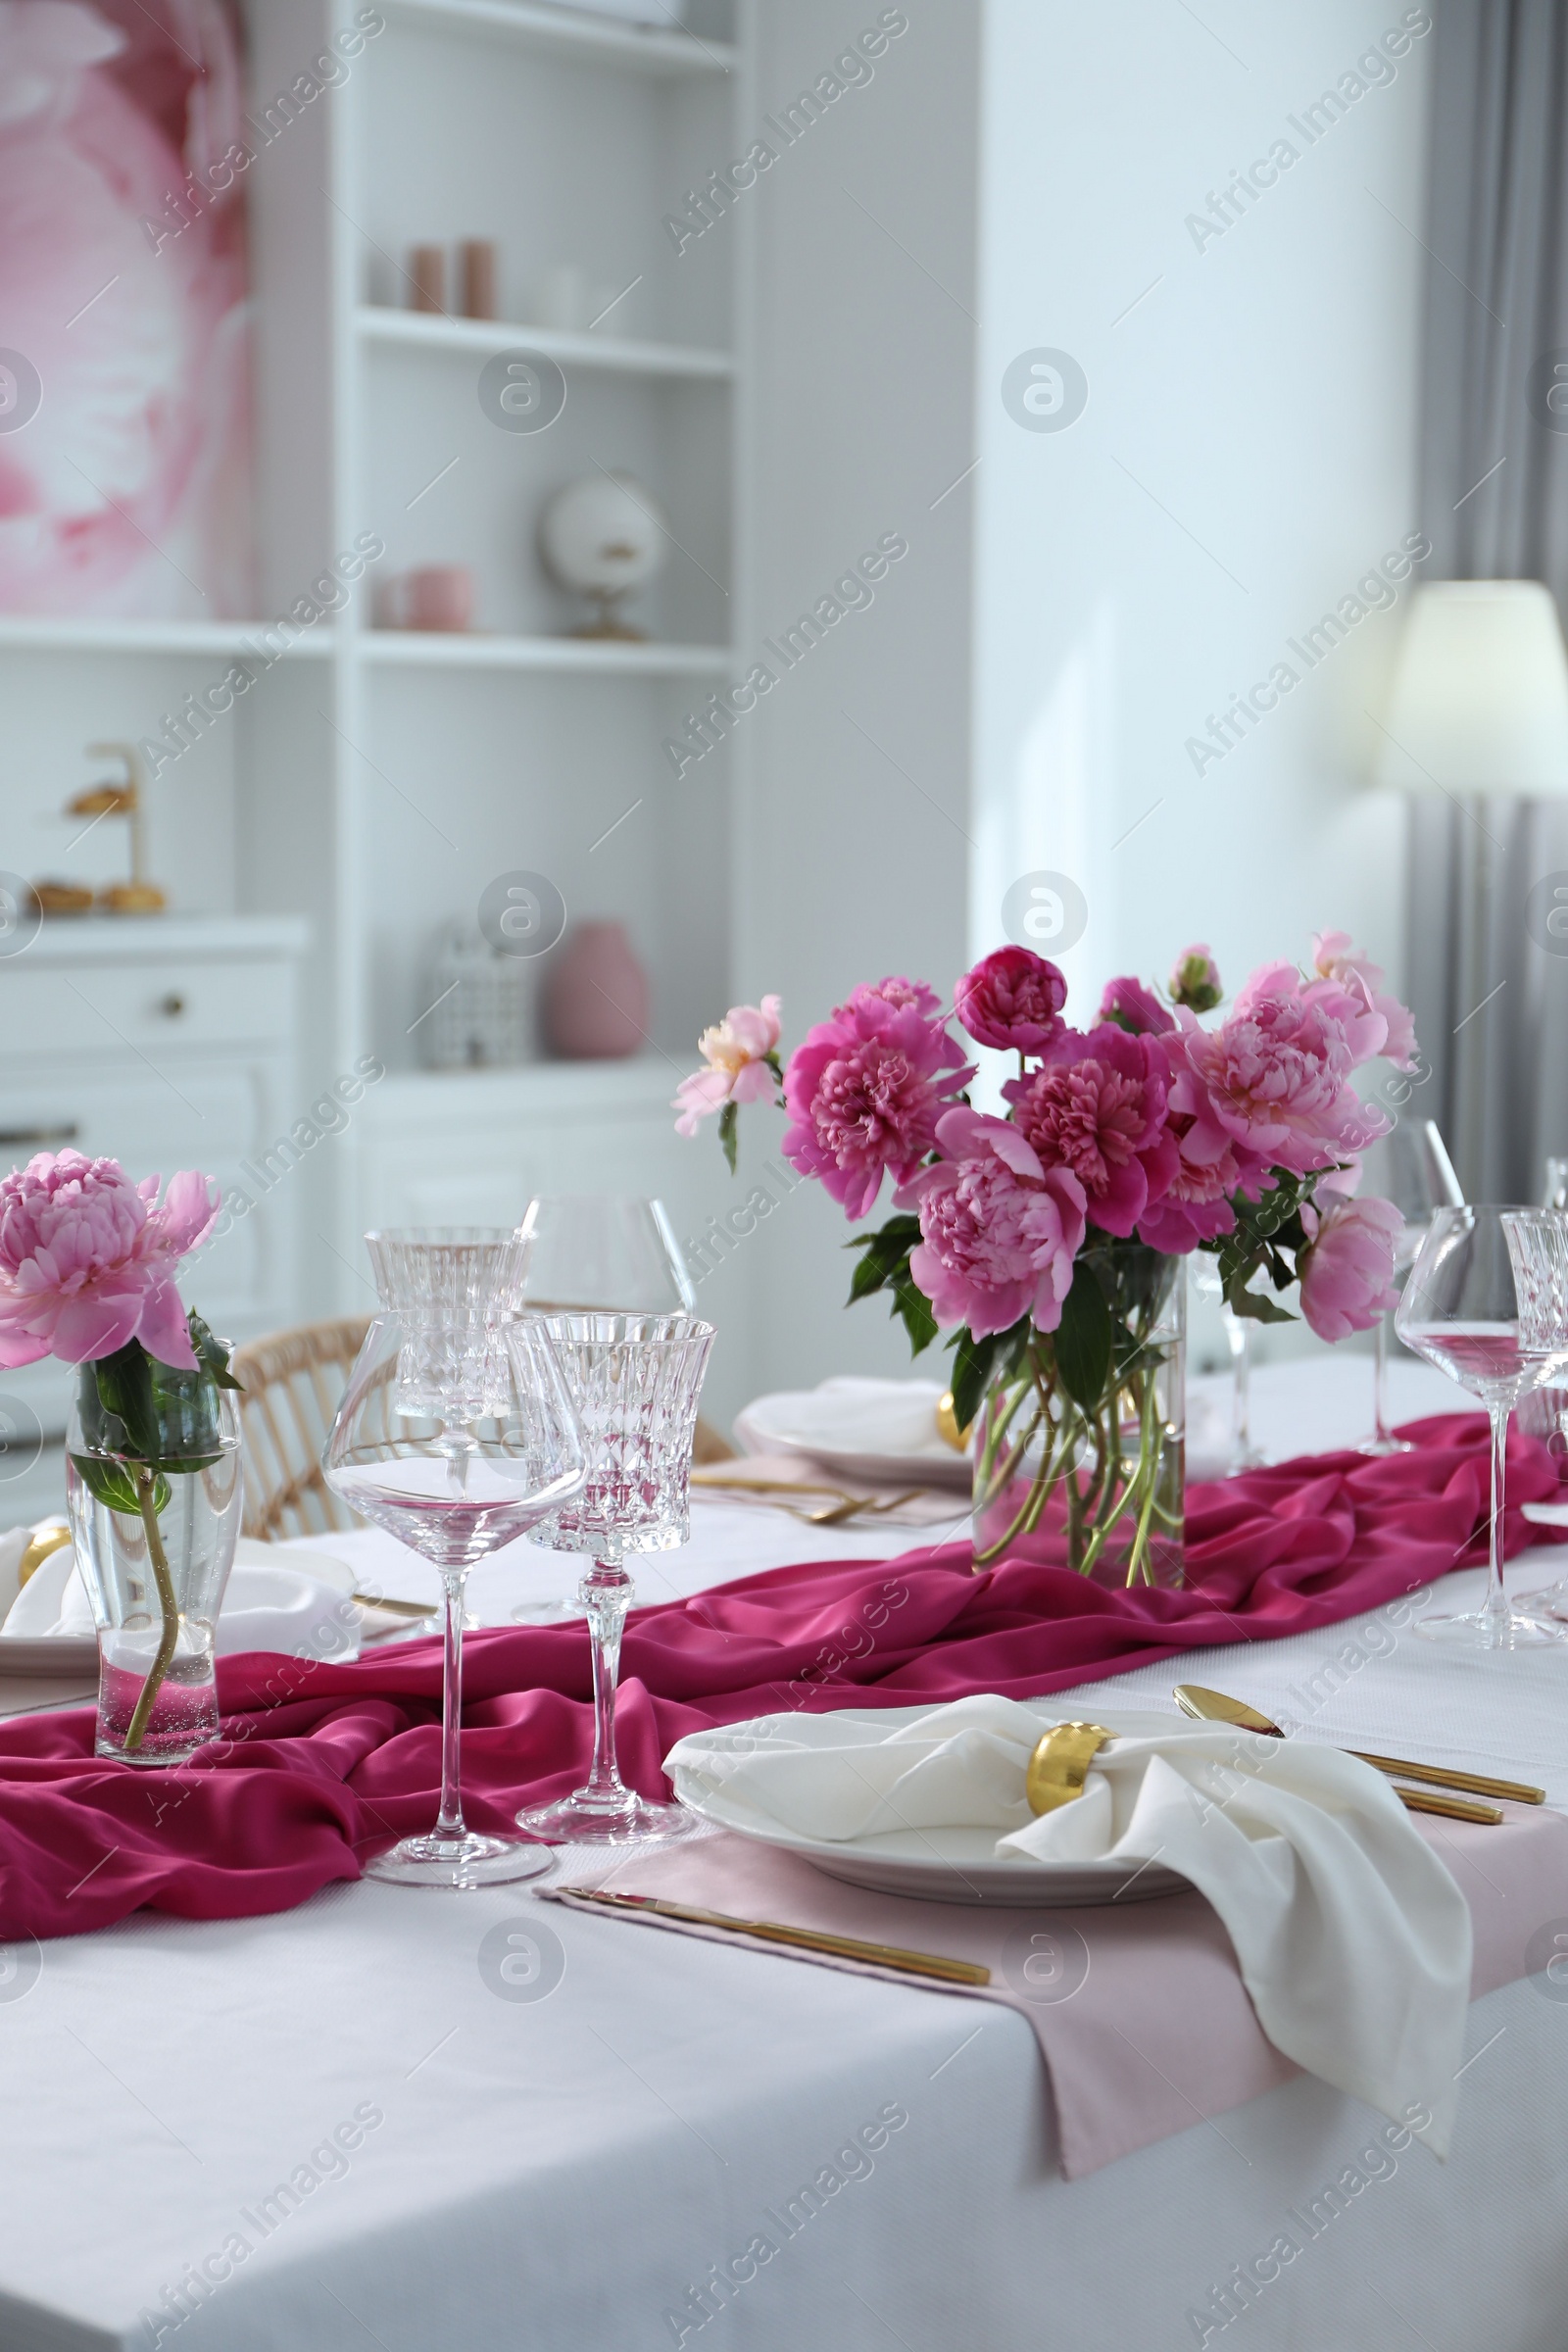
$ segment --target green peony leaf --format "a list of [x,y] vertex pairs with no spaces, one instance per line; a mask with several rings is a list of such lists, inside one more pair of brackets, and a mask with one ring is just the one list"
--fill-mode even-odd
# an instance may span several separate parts
[[1058,1374],[1068,1395],[1088,1413],[1097,1410],[1104,1396],[1111,1362],[1112,1321],[1108,1304],[1090,1258],[1080,1257],[1076,1263],[1073,1283],[1063,1306],[1061,1320],[1054,1339]]
[[[132,1516],[140,1516],[140,1500],[134,1479],[122,1463],[90,1455],[74,1453],[71,1458],[83,1483],[96,1499],[111,1509]],[[162,1514],[170,1502],[172,1491],[161,1470],[154,1476],[153,1499],[155,1514]]]

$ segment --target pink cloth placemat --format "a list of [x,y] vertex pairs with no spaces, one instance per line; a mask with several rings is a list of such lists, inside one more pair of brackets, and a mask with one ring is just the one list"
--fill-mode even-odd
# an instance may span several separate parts
[[[1159,1662],[1204,1646],[1295,1635],[1377,1608],[1485,1555],[1489,1467],[1485,1417],[1461,1413],[1410,1425],[1413,1451],[1381,1459],[1348,1451],[1299,1459],[1187,1492],[1187,1584],[1181,1591],[1106,1590],[1027,1549],[976,1574],[968,1544],[924,1544],[891,1560],[809,1562],[758,1573],[678,1601],[633,1610],[625,1629],[616,1715],[623,1778],[648,1796],[667,1795],[661,1761],[686,1733],[774,1712],[936,1703],[977,1691],[1026,1698]],[[94,1756],[94,1712],[73,1708],[0,1722],[0,1939],[83,1933],[145,1907],[195,1918],[239,1917],[290,1908],[330,1881],[357,1878],[364,1856],[434,1822],[440,1776],[441,1643],[421,1639],[340,1665],[249,1654],[217,1661],[224,1734],[182,1769],[142,1771]],[[585,1777],[594,1737],[588,1633],[579,1624],[482,1631],[465,1642],[463,1767],[466,1817],[474,1828],[509,1836],[517,1807],[564,1796]],[[1553,1537],[1524,1521],[1518,1505],[1559,1496],[1555,1463],[1540,1441],[1510,1432],[1507,1551]]]
[[[1062,2173],[1071,2180],[1241,2105],[1300,2071],[1263,2036],[1225,1930],[1207,1901],[1196,1891],[1140,1903],[1064,1910],[947,1904],[860,1889],[832,1879],[800,1857],[724,1832],[595,1867],[570,1867],[566,1882],[658,1896],[713,1910],[983,1964],[993,1972],[989,1987],[956,1986],[647,1914],[622,1919],[790,1959],[875,1976],[964,1999],[1000,2001],[1026,2016],[1041,2047],[1054,2098]],[[1509,1803],[1503,1824],[1487,1826],[1412,1817],[1460,1885],[1470,1906],[1475,1936],[1472,1999],[1525,1975],[1530,1937],[1545,1922],[1568,1916],[1568,1817]],[[570,1901],[562,1886],[536,1889],[544,1900]]]

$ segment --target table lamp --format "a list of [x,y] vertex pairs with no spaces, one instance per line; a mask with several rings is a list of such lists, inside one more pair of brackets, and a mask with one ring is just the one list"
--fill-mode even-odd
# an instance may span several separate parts
[[[1459,857],[1468,867],[1468,883],[1453,894],[1460,936],[1450,944],[1453,975],[1451,1126],[1469,1198],[1491,1198],[1481,1166],[1489,1062],[1494,1078],[1500,1062],[1489,1053],[1488,1023],[1475,1017],[1501,986],[1496,967],[1509,947],[1490,906],[1491,853],[1498,848],[1503,812],[1485,804],[1568,796],[1568,657],[1554,601],[1545,585],[1534,580],[1428,581],[1415,588],[1380,737],[1376,781],[1410,793],[1443,795],[1463,810]],[[1506,926],[1510,940],[1518,933],[1517,919]]]

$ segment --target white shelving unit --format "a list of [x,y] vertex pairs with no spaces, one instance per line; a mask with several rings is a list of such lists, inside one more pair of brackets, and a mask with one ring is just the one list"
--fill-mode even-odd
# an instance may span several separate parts
[[[662,223],[686,191],[748,145],[752,0],[706,0],[733,37],[652,29],[520,0],[380,0],[384,27],[255,161],[247,184],[256,320],[258,618],[236,621],[0,618],[0,681],[10,724],[0,760],[6,868],[105,879],[121,853],[108,828],[73,845],[56,812],[87,777],[86,741],[157,737],[167,714],[261,643],[270,662],[229,714],[157,777],[149,790],[153,869],[180,913],[305,915],[312,942],[303,979],[302,1103],[368,1055],[388,1073],[348,1127],[299,1171],[304,1257],[294,1289],[310,1312],[360,1301],[364,1221],[398,1212],[398,1168],[418,1169],[401,1213],[465,1215],[479,1154],[492,1195],[511,1164],[519,1184],[664,1190],[692,1231],[727,1195],[717,1153],[665,1148],[667,1102],[700,1026],[727,1004],[735,769],[728,745],[680,782],[662,746],[721,680],[743,676],[749,632],[734,608],[749,221],[678,254]],[[454,919],[472,921],[485,884],[514,868],[549,874],[573,917],[622,919],[650,972],[654,1011],[638,1060],[449,1076],[418,1067],[437,938]],[[667,564],[634,612],[649,642],[598,642],[570,634],[585,613],[547,579],[534,547],[538,512],[561,483],[598,467],[634,472],[670,519]],[[249,0],[251,98],[263,110],[360,13],[355,0]],[[405,309],[407,249],[473,236],[498,241],[501,322]],[[373,590],[390,575],[440,561],[470,564],[478,587],[474,632],[450,636],[372,627]],[[557,361],[569,388],[561,417],[533,436],[501,431],[480,409],[476,379],[488,358],[521,346]],[[563,260],[620,296],[602,328],[568,333],[527,323],[539,278]],[[274,625],[368,532],[385,547],[344,603],[280,641]]]

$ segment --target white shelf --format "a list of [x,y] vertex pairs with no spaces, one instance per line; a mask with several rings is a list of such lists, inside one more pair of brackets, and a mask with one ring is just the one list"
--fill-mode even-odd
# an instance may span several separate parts
[[515,323],[474,319],[366,305],[356,315],[357,331],[368,341],[462,353],[493,355],[514,348],[525,348],[557,362],[603,371],[695,379],[727,379],[735,372],[731,355],[720,350],[673,345]]
[[660,75],[728,74],[736,69],[739,55],[733,45],[679,31],[646,28],[584,13],[507,0],[385,0],[391,21],[510,39],[545,54]]
[[25,951],[28,965],[132,961],[139,959],[231,957],[241,953],[248,956],[302,956],[309,946],[310,926],[304,917],[293,915],[210,915],[171,913],[134,916],[87,914],[77,916],[50,914],[44,917],[36,937]]
[[[215,623],[195,621],[103,618],[70,619],[0,614],[0,652],[7,650],[164,654],[243,654],[248,642],[278,624],[270,619]],[[332,650],[331,631],[318,626],[296,637],[281,658],[326,658]]]
[[549,1059],[482,1070],[394,1071],[376,1086],[360,1115],[371,1127],[405,1128],[411,1119],[428,1117],[432,1111],[453,1119],[488,1117],[503,1109],[528,1108],[541,1114],[641,1111],[663,1115],[692,1055],[653,1052],[623,1058],[573,1061]]
[[650,642],[488,635],[476,633],[371,630],[357,639],[359,654],[367,662],[433,666],[507,668],[595,675],[692,676],[725,675],[736,660],[729,648]]

